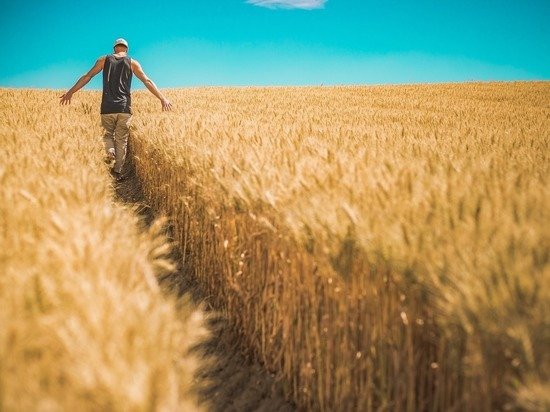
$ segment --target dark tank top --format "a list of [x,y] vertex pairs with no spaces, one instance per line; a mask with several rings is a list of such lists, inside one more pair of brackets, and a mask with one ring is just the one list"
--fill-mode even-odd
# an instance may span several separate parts
[[122,113],[132,113],[131,108],[131,97],[130,92],[132,76],[131,63],[131,58],[126,56],[118,58],[112,54],[106,56],[103,69],[103,90],[101,106],[101,114]]

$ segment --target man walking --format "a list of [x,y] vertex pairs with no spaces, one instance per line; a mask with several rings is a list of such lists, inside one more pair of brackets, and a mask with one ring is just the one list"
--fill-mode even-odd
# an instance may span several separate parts
[[150,92],[160,100],[163,110],[171,110],[172,106],[168,99],[163,96],[152,80],[147,77],[138,61],[128,56],[128,44],[125,39],[119,38],[114,43],[114,53],[109,55],[100,57],[89,71],[77,81],[73,87],[60,97],[60,105],[70,104],[72,95],[88,83],[98,73],[103,69],[103,91],[101,105],[101,123],[105,130],[104,143],[109,161],[116,161],[112,171],[117,183],[123,179],[121,171],[125,160],[129,133],[129,127],[132,115],[130,90],[131,86],[132,74],[136,75],[144,84]]

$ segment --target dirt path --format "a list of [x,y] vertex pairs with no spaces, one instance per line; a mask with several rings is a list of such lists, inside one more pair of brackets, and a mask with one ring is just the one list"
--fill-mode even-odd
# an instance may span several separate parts
[[[209,356],[213,356],[216,360],[213,367],[200,373],[197,379],[203,382],[207,382],[201,393],[201,399],[210,403],[211,411],[233,411],[237,412],[258,411],[295,411],[295,407],[284,399],[281,386],[262,366],[249,360],[240,350],[237,339],[232,331],[230,322],[220,316],[212,316],[209,326],[212,334],[212,338],[195,349]],[[116,192],[119,201],[136,207],[138,212],[143,218],[146,225],[150,225],[154,218],[154,212],[148,207],[141,190],[141,186],[131,165],[128,161],[123,174],[128,177],[122,182],[116,185]],[[185,273],[181,266],[177,272],[161,280],[168,283],[181,294],[189,292],[198,305],[201,301],[205,306],[207,311],[213,312],[210,303],[201,296],[200,288]],[[175,250],[176,261],[181,262]]]

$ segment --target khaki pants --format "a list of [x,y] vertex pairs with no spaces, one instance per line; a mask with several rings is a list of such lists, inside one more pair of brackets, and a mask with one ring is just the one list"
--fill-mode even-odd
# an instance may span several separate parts
[[112,114],[101,114],[101,123],[105,131],[104,137],[103,138],[106,151],[108,155],[109,149],[114,149],[115,153],[115,160],[114,171],[120,173],[122,169],[125,160],[127,148],[127,144],[129,135],[129,128],[132,115],[125,113],[116,113]]

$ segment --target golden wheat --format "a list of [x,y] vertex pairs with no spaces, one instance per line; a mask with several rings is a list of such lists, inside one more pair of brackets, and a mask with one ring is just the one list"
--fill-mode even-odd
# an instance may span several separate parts
[[204,335],[203,313],[184,300],[176,306],[176,301],[160,292],[156,277],[171,269],[172,263],[166,259],[168,247],[159,222],[148,232],[143,232],[137,217],[131,210],[114,203],[112,190],[103,158],[99,117],[88,104],[77,104],[67,108],[58,106],[58,92],[0,89],[0,146],[0,332],[0,410],[198,410],[193,375],[200,361],[186,352]]
[[[171,113],[161,113],[156,100],[144,92],[135,92],[131,143],[132,159],[153,208],[170,215],[185,261],[217,306],[228,314],[243,337],[243,345],[286,382],[286,391],[302,408],[316,410],[491,410],[505,408],[548,409],[550,332],[549,205],[550,86],[549,82],[357,87],[263,88],[205,88],[165,91],[177,108]],[[82,93],[74,98],[73,115],[84,122],[73,127],[74,135],[90,136],[90,123],[99,102],[99,93]],[[8,118],[10,131],[20,122],[50,121],[61,123],[60,111],[54,110],[39,115],[21,111]]]
[[542,82],[320,88],[207,88],[166,91],[177,107],[175,114],[158,113],[157,101],[138,93],[132,145],[137,169],[155,208],[171,214],[186,260],[221,308],[231,315],[243,334],[245,343],[268,367],[286,378],[288,392],[301,406],[317,410],[423,409],[446,410],[451,408],[486,410],[505,407],[547,408],[550,367],[548,356],[550,318],[549,219],[549,176],[550,83]]

